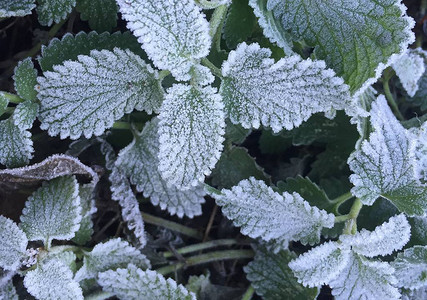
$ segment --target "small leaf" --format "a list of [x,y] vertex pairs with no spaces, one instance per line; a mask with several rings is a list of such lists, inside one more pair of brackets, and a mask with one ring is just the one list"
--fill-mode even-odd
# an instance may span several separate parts
[[410,290],[417,289],[427,286],[427,246],[415,246],[406,250],[398,255],[395,261],[391,263],[395,270],[395,275],[398,280],[397,286],[401,288],[412,289]]
[[159,152],[159,169],[163,177],[167,182],[175,185],[180,189],[188,189],[195,186],[204,181],[205,175],[209,175],[219,158],[221,153],[225,123],[221,98],[217,93],[215,89],[209,86],[204,88],[181,84],[174,84],[168,91],[159,116],[159,139],[160,143]]
[[425,71],[424,72],[421,77],[418,81],[417,84],[419,88],[418,89],[416,93],[411,97],[406,97],[406,100],[414,105],[420,106],[421,111],[426,111],[427,109],[427,51],[422,50],[421,48],[416,48],[418,49],[411,50],[418,55],[423,58],[424,66]]
[[35,0],[2,0],[0,3],[0,18],[3,18],[15,16],[23,16],[31,14],[31,10],[36,7],[35,3]]
[[44,26],[51,26],[53,22],[58,23],[66,18],[76,4],[76,0],[37,0],[38,3],[36,11],[37,11],[39,23]]
[[410,97],[413,97],[419,88],[418,83],[419,80],[425,71],[424,58],[418,54],[416,50],[408,49],[401,57],[394,62],[392,66],[395,71],[401,82],[403,87],[406,91]]
[[80,18],[85,21],[89,21],[90,28],[99,32],[109,31],[113,28],[117,26],[117,11],[118,13],[117,5],[115,0],[77,0],[76,10],[80,13]]
[[241,227],[241,232],[253,238],[261,237],[265,241],[275,240],[282,245],[287,241],[300,241],[304,244],[308,243],[313,244],[319,242],[320,238],[320,232],[323,227],[331,228],[334,224],[334,216],[309,205],[300,195],[296,193],[290,194],[285,192],[281,195],[268,186],[263,182],[252,177],[248,180],[244,180],[230,190],[223,189],[220,195],[211,193],[211,196],[215,198],[218,205],[222,206],[222,211],[225,216],[233,221],[235,226]]
[[34,122],[38,114],[39,108],[39,104],[35,102],[29,101],[24,101],[26,102],[19,103],[16,107],[12,116],[13,121],[15,126],[16,126],[22,130],[24,130],[32,128]]
[[42,241],[46,248],[50,248],[52,239],[64,240],[68,240],[75,236],[75,232],[79,229],[81,218],[81,210],[78,184],[74,176],[65,176],[46,182],[28,198],[22,213],[20,227],[27,235],[29,241]]
[[270,253],[265,248],[261,247],[256,250],[256,254],[254,260],[244,267],[247,278],[255,289],[256,293],[261,296],[266,300],[278,300],[287,299],[291,300],[306,299],[316,299],[319,292],[319,288],[306,288],[300,285],[288,265],[291,260],[296,258],[295,254],[287,250],[283,250],[277,254]]
[[33,147],[33,143],[31,139],[31,133],[26,130],[22,130],[14,124],[13,118],[8,118],[10,119],[0,121],[0,163],[8,167],[16,167],[21,166],[27,164],[32,157]]
[[0,215],[0,229],[1,227],[0,236],[0,267],[4,269],[13,271],[19,268],[22,259],[25,257],[28,240],[24,232],[11,220],[5,217]]
[[95,205],[94,190],[94,183],[89,183],[91,184],[80,185],[79,188],[80,205],[82,209],[80,213],[82,217],[79,230],[75,234],[75,235],[72,239],[72,241],[80,245],[83,245],[90,241],[94,230],[93,229],[92,215],[98,211]]
[[214,82],[215,78],[211,72],[210,69],[202,65],[198,64],[196,64],[190,69],[190,73],[192,80],[194,80],[198,85],[203,86],[210,84]]
[[26,100],[31,100],[31,101],[36,99],[37,92],[34,88],[37,83],[37,71],[34,67],[31,58],[26,58],[18,63],[17,67],[15,67],[13,79],[14,79],[14,83],[15,89],[18,95],[22,98]]
[[107,50],[98,51],[92,50],[90,56],[79,55],[78,61],[67,61],[62,65],[54,66],[54,72],[44,72],[45,77],[38,77],[39,87],[38,97],[41,103],[40,115],[41,129],[48,129],[50,135],[60,134],[61,139],[70,136],[74,140],[83,134],[88,138],[94,135],[100,135],[125,113],[129,113],[135,108],[139,110],[145,110],[149,113],[158,110],[163,99],[163,91],[158,80],[158,74],[139,57],[128,50],[124,51],[116,48],[112,52]]
[[256,21],[255,16],[251,8],[248,4],[248,0],[233,0],[228,10],[224,25],[223,32],[223,36],[229,49],[234,49],[240,43],[246,40],[251,34],[254,27]]
[[127,26],[135,35],[150,58],[159,69],[169,70],[176,79],[185,81],[190,79],[188,73],[195,61],[208,55],[211,42],[209,34],[209,24],[193,0],[117,0],[121,12],[123,17],[127,22]]
[[152,299],[165,300],[196,300],[195,294],[187,291],[183,285],[178,285],[173,279],[166,279],[160,274],[154,271],[148,270],[144,271],[131,264],[125,269],[118,269],[115,271],[110,270],[99,274],[98,283],[102,286],[103,290],[112,293],[121,299],[132,300],[148,300]]
[[3,115],[3,114],[6,110],[9,103],[9,101],[7,97],[5,96],[5,92],[1,92],[0,90],[0,116]]
[[73,273],[65,264],[58,260],[54,259],[49,259],[37,265],[37,268],[28,272],[24,279],[24,285],[27,289],[29,293],[38,299],[53,299],[76,300],[83,300],[83,296],[82,291],[77,282],[73,280]]
[[331,113],[335,110],[345,109],[352,110],[353,105],[349,93],[348,86],[343,83],[342,79],[335,77],[335,73],[326,67],[323,61],[301,60],[300,56],[294,56],[282,58],[276,63],[270,57],[271,51],[256,44],[248,45],[242,42],[235,51],[230,52],[228,59],[222,66],[222,73],[224,78],[221,84],[220,93],[223,97],[228,116],[234,124],[238,123],[247,128],[258,128],[260,124],[271,127],[274,133],[284,129],[290,130],[305,121],[313,114],[319,112]]

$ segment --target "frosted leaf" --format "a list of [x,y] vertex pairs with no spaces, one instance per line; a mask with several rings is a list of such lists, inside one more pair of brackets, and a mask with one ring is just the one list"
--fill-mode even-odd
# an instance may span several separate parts
[[24,232],[11,220],[5,217],[0,215],[0,267],[7,270],[14,270],[18,269],[21,263],[21,259],[25,257],[28,240]]
[[319,59],[324,59],[329,67],[335,70],[338,76],[343,77],[345,81],[350,87],[352,93],[361,92],[372,84],[381,76],[381,72],[397,58],[414,40],[414,35],[411,30],[416,22],[405,14],[406,8],[399,0],[340,0],[324,1],[302,0],[289,1],[267,0],[267,9],[273,12],[274,16],[282,22],[283,29],[289,31],[295,40],[303,40],[310,46],[315,47],[314,54]]
[[5,92],[1,92],[0,90],[0,116],[3,115],[3,114],[6,110],[8,106],[9,102],[8,98],[5,96]]
[[55,250],[57,249],[54,249],[48,253],[47,257],[43,259],[53,260],[51,259],[58,260],[61,262],[70,269],[73,273],[77,271],[76,260],[77,256],[71,251],[63,251],[65,250],[59,248],[56,252]]
[[205,193],[203,187],[198,186],[186,191],[181,191],[174,186],[170,185],[162,178],[158,169],[159,163],[158,154],[159,150],[158,129],[159,120],[155,117],[151,122],[147,122],[142,132],[134,134],[134,139],[130,145],[120,151],[119,155],[116,162],[116,166],[124,172],[129,177],[132,184],[136,185],[136,190],[143,193],[144,197],[149,198],[154,205],[158,205],[163,209],[167,209],[170,214],[175,214],[181,217],[186,216],[191,218],[202,214],[201,204],[205,202],[204,197]]
[[279,300],[286,299],[290,300],[307,299],[316,299],[319,289],[317,288],[306,288],[299,284],[288,265],[291,260],[296,258],[296,255],[288,250],[282,251],[277,254],[270,253],[264,248],[256,249],[256,254],[254,260],[244,267],[244,270],[248,279],[258,295],[263,297],[266,300]]
[[425,70],[424,62],[424,58],[419,55],[415,50],[408,49],[403,55],[392,64],[393,69],[394,69],[401,82],[403,87],[406,91],[410,97],[413,97],[417,91],[419,87],[418,82]]
[[329,282],[329,285],[332,289],[332,295],[334,295],[336,300],[381,299],[400,299],[400,294],[396,288],[391,286],[397,282],[395,277],[393,276],[394,270],[387,262],[369,261],[362,257],[352,253],[346,267],[337,278]]
[[34,67],[31,58],[26,58],[18,63],[17,68],[15,66],[13,80],[14,78],[14,86],[17,93],[20,97],[26,100],[35,100],[37,93],[34,88],[37,83],[37,71]]
[[194,0],[117,0],[120,10],[124,19],[128,22],[127,26],[135,35],[149,57],[159,69],[169,70],[176,79],[185,81],[190,79],[189,72],[192,65],[199,59],[208,55],[211,42],[209,34],[209,25],[207,21]]
[[64,240],[68,240],[75,236],[75,232],[79,229],[81,218],[81,210],[78,184],[74,176],[66,176],[57,178],[45,183],[29,197],[22,212],[20,227],[26,234],[30,241],[42,241],[46,248],[50,248],[52,239]]
[[261,125],[270,126],[275,133],[285,128],[289,130],[299,125],[313,114],[319,112],[324,112],[328,113],[334,110],[351,109],[353,105],[351,99],[348,88],[340,78],[336,77],[334,72],[326,67],[323,61],[302,60],[299,56],[294,56],[282,58],[276,63],[270,57],[271,51],[256,44],[248,45],[242,42],[235,51],[231,51],[227,60],[222,64],[222,73],[224,77],[219,91],[224,100],[227,115],[234,124],[240,123],[244,128],[257,128]]
[[215,78],[211,72],[210,69],[202,65],[198,64],[193,66],[190,70],[190,74],[193,80],[198,84],[202,86],[204,86],[210,84],[214,82]]
[[31,10],[36,7],[35,3],[35,0],[2,0],[0,3],[0,18],[3,18],[15,16],[23,16],[31,14]]
[[46,26],[51,26],[53,22],[58,23],[62,20],[64,20],[71,11],[76,4],[76,0],[37,0],[38,4],[36,9],[38,16],[38,20],[41,25]]
[[402,290],[402,300],[414,300],[427,299],[427,286],[422,288],[414,290]]
[[425,122],[419,129],[416,133],[415,157],[416,161],[415,166],[415,174],[416,178],[422,182],[422,183],[427,184],[427,122]]
[[291,55],[295,53],[292,49],[293,43],[290,33],[285,30],[282,25],[280,17],[267,8],[268,0],[249,0],[249,4],[254,10],[255,15],[258,17],[258,22],[260,26],[263,30],[264,35],[273,43],[275,43],[284,50],[286,55]]
[[26,101],[17,105],[12,116],[13,121],[15,126],[16,126],[22,130],[24,130],[32,128],[33,124],[38,114],[39,108],[39,104],[31,101]]
[[150,263],[146,257],[137,249],[133,247],[126,241],[122,240],[119,238],[115,238],[103,243],[100,243],[95,246],[91,252],[85,252],[84,255],[83,266],[76,272],[75,278],[78,282],[84,279],[94,278],[97,277],[98,273],[113,269],[124,267],[131,263],[142,268],[150,268]]
[[319,286],[323,284],[326,284],[338,277],[347,266],[352,255],[350,249],[341,249],[336,242],[327,242],[308,251],[290,262],[289,266],[300,283],[310,287]]
[[380,95],[372,104],[371,117],[371,124],[375,131],[370,135],[369,140],[365,140],[362,144],[361,148],[352,154],[348,161],[350,168],[355,174],[351,175],[350,179],[354,186],[351,191],[357,197],[366,205],[371,205],[380,195],[393,203],[399,210],[411,215],[421,215],[427,207],[427,187],[419,182],[415,177],[413,148],[414,144],[412,136],[402,126],[395,117],[388,106],[384,96]]
[[196,300],[196,296],[179,283],[179,285],[172,279],[166,279],[160,274],[154,271],[148,270],[144,271],[131,264],[129,264],[126,269],[118,269],[115,271],[110,270],[99,274],[98,282],[102,287],[104,291],[111,292],[119,298],[125,300],[150,300],[154,299],[161,300]]
[[320,238],[320,232],[323,227],[332,228],[334,224],[334,215],[327,212],[311,206],[297,193],[290,194],[285,192],[281,195],[265,184],[265,183],[252,177],[247,180],[243,180],[236,186],[229,190],[223,189],[220,195],[211,193],[211,196],[215,198],[218,205],[222,206],[222,211],[225,216],[233,221],[234,225],[240,227],[242,233],[253,238],[261,237],[263,240],[268,241],[274,239],[281,243],[288,240],[296,241],[300,241],[304,244],[308,243],[313,244],[319,242]]
[[73,280],[73,276],[72,272],[65,264],[58,260],[53,259],[49,259],[40,263],[35,270],[32,270],[27,273],[24,279],[24,285],[27,289],[27,291],[37,299],[53,299],[76,300],[83,300],[83,294],[81,289],[77,282]]
[[117,14],[118,10],[117,5],[115,0],[77,0],[77,4],[76,9],[80,14],[80,18],[85,21],[88,21],[91,29],[101,32],[108,31],[117,26]]
[[398,255],[395,261],[391,263],[395,270],[395,275],[398,280],[397,286],[402,288],[411,289],[418,289],[427,286],[427,246],[415,246],[406,250]]
[[73,238],[72,241],[80,245],[84,245],[86,243],[91,240],[91,237],[93,233],[93,228],[92,215],[98,211],[95,205],[94,188],[94,184],[92,183],[90,184],[80,185],[79,188],[80,205],[82,209],[81,212],[82,219],[80,223],[80,227]]
[[130,113],[134,108],[138,110],[145,110],[149,113],[157,112],[163,99],[163,91],[158,80],[158,74],[138,56],[128,50],[124,51],[115,47],[113,52],[106,50],[99,51],[92,50],[90,56],[82,55],[78,57],[78,61],[65,61],[62,65],[54,66],[54,72],[44,72],[45,77],[39,77],[38,96],[41,103],[40,115],[41,129],[48,129],[49,135],[58,135],[62,138],[70,137],[75,140],[83,134],[88,138],[94,135],[101,135],[108,128],[112,127],[114,121],[119,119],[126,113]]
[[0,121],[0,163],[8,167],[16,167],[21,166],[27,164],[32,157],[33,147],[33,143],[31,139],[31,133],[26,130],[22,130],[14,124],[13,118],[8,118],[10,119]]
[[159,116],[159,139],[160,143],[159,152],[159,169],[164,179],[169,183],[175,185],[181,189],[188,189],[196,186],[203,182],[206,175],[210,174],[221,154],[225,124],[225,120],[223,112],[223,106],[220,95],[216,94],[216,89],[209,86],[204,88],[181,84],[174,84],[168,91]]
[[19,300],[18,295],[12,281],[10,281],[3,286],[0,285],[0,300]]
[[196,4],[202,8],[203,9],[213,9],[219,7],[217,6],[225,5],[229,5],[231,2],[231,0],[195,0]]
[[373,232],[363,229],[355,235],[340,235],[340,241],[347,245],[351,245],[353,251],[367,257],[374,257],[380,255],[388,255],[397,250],[401,250],[405,244],[409,241],[411,228],[404,214],[400,214],[389,219],[389,221],[375,228]]

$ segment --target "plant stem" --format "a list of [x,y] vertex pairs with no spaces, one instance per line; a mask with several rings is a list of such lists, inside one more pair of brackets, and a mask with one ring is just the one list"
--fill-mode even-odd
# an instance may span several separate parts
[[253,285],[250,285],[242,297],[242,300],[251,300],[253,296],[255,290],[254,289],[252,286]]
[[183,262],[179,262],[168,266],[162,267],[156,270],[158,272],[163,275],[171,273],[176,271],[184,267],[188,267],[215,261],[218,261],[234,259],[245,259],[254,257],[254,252],[251,250],[225,250],[223,251],[216,251],[187,258],[185,263]]
[[357,230],[357,224],[356,220],[358,216],[363,205],[359,198],[356,198],[356,199],[353,204],[348,215],[348,219],[345,225],[345,227],[343,233],[346,234],[355,234]]
[[18,104],[24,102],[24,100],[17,95],[5,92],[2,92],[2,95],[11,103]]
[[222,5],[220,6],[219,6],[215,9],[209,22],[210,27],[209,32],[209,33],[212,38],[212,43],[216,50],[219,52],[221,49],[220,45],[222,29],[226,14],[228,9],[228,5]]
[[206,58],[202,58],[201,63],[207,67],[211,70],[213,74],[220,78],[222,78],[222,73],[220,69],[218,68],[211,62]]
[[114,296],[115,295],[108,292],[102,291],[98,291],[84,297],[85,300],[96,300],[105,299],[109,299],[109,298]]
[[170,74],[170,71],[166,70],[161,70],[160,72],[159,70],[158,80],[161,81],[167,76]]
[[112,128],[115,129],[120,129],[131,130],[131,126],[130,123],[126,122],[118,121],[116,123],[115,121]]
[[347,213],[346,215],[336,216],[334,222],[335,223],[339,223],[344,222],[348,220],[349,220],[349,216]]
[[203,238],[203,234],[197,230],[174,222],[157,217],[154,216],[143,212],[141,212],[143,219],[146,223],[155,225],[163,227],[171,230],[185,235],[193,238],[198,240],[202,240]]
[[[208,249],[221,246],[229,246],[233,245],[242,244],[242,243],[235,239],[221,239],[217,240],[214,240],[206,242],[196,244],[184,247],[181,248],[176,250],[177,253],[182,254],[186,254],[199,251]],[[175,255],[171,252],[168,251],[163,253],[164,258],[169,258],[174,256]]]
[[348,200],[349,200],[354,197],[351,193],[350,191],[348,192],[343,194],[336,198],[332,200],[332,203],[338,204],[339,202],[340,204],[345,202]]
[[387,79],[383,81],[383,87],[386,98],[389,104],[394,112],[396,116],[400,121],[404,121],[405,120],[399,109],[397,104],[390,90],[389,84],[389,80]]
[[211,193],[217,194],[218,195],[222,195],[221,191],[207,184],[205,184],[205,190],[206,190]]

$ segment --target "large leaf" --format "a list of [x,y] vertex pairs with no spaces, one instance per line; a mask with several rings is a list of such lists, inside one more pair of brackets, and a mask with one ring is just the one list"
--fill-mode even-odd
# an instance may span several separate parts
[[427,287],[427,246],[414,246],[414,247],[407,249],[403,252],[398,254],[397,258],[392,264],[396,271],[395,274],[398,280],[397,286],[408,289],[418,289],[423,287]]
[[413,136],[407,131],[402,126],[395,117],[388,106],[384,96],[379,96],[377,100],[372,103],[371,118],[371,124],[375,131],[370,135],[369,140],[365,140],[362,144],[361,149],[357,150],[349,159],[349,165],[354,174],[349,177],[354,186],[352,192],[355,196],[359,197],[364,204],[371,205],[380,196],[390,200],[399,210],[411,215],[422,215],[427,207],[427,186],[419,182],[415,175],[414,166],[416,163],[413,152]]
[[98,283],[102,286],[103,290],[115,294],[118,298],[126,300],[150,300],[154,299],[163,300],[196,300],[195,294],[187,291],[184,286],[178,284],[172,279],[166,279],[160,274],[154,271],[148,270],[144,271],[131,264],[125,269],[118,269],[115,271],[110,270],[99,274]]
[[58,23],[66,18],[67,14],[71,12],[73,8],[76,4],[76,0],[37,0],[38,4],[36,10],[38,15],[38,19],[40,24],[46,26],[51,26],[53,22]]
[[28,130],[23,130],[14,124],[13,116],[8,119],[0,121],[0,163],[9,167],[16,167],[21,166],[27,164],[32,157],[33,147],[33,143],[31,139],[31,134]]
[[163,91],[157,78],[157,73],[139,57],[128,50],[124,51],[115,47],[113,52],[106,50],[99,51],[92,50],[90,56],[83,55],[78,57],[78,61],[66,61],[62,65],[54,66],[54,72],[44,72],[45,77],[39,77],[38,96],[41,103],[40,115],[41,129],[49,129],[49,134],[54,135],[60,134],[61,138],[70,137],[75,140],[83,134],[87,137],[102,134],[105,130],[113,125],[114,121],[122,117],[125,113],[129,113],[135,108],[139,110],[146,110],[149,114],[159,109],[163,96]]
[[5,217],[0,215],[0,229],[1,227],[0,236],[0,267],[7,270],[15,270],[19,267],[21,263],[21,259],[25,257],[28,240],[24,232],[11,220]]
[[64,240],[68,240],[74,237],[75,233],[80,227],[81,216],[80,214],[81,210],[78,184],[74,176],[65,176],[46,182],[28,198],[22,213],[20,227],[26,234],[30,241],[42,241],[47,249],[49,248],[53,239]]
[[168,182],[175,185],[181,189],[188,189],[204,181],[205,175],[209,175],[211,170],[219,159],[221,154],[225,123],[221,98],[217,93],[215,89],[209,86],[204,88],[181,84],[174,84],[168,91],[160,112],[159,135],[160,146],[159,151],[159,169],[164,179]]
[[90,28],[99,32],[109,31],[117,25],[117,11],[118,13],[117,5],[115,0],[77,0],[77,4],[76,9],[80,14],[81,19],[89,22]]
[[155,205],[159,205],[163,209],[167,209],[172,215],[176,214],[180,217],[187,216],[191,218],[202,213],[201,204],[205,202],[204,197],[204,190],[201,185],[186,191],[181,191],[174,186],[170,185],[162,178],[158,168],[160,162],[158,157],[159,149],[158,129],[159,120],[156,118],[147,123],[141,133],[135,133],[133,142],[120,152],[115,165],[124,172],[129,177],[132,184],[136,185],[136,189],[140,192],[143,192],[144,197],[150,197],[151,202]]
[[135,35],[150,58],[159,69],[163,69],[170,70],[173,76],[180,80],[187,80],[191,78],[188,73],[195,60],[202,58],[208,55],[211,42],[209,34],[209,26],[207,21],[193,0],[117,0],[123,17],[128,22],[127,26]]
[[15,89],[18,95],[22,98],[26,100],[35,100],[37,93],[34,88],[37,83],[37,71],[34,67],[31,58],[26,58],[18,63],[17,67],[15,67],[13,79],[14,79],[14,83]]
[[35,0],[2,0],[0,3],[0,18],[2,18],[14,16],[24,16],[26,15],[31,14],[31,10],[36,7],[35,3]]
[[414,35],[411,30],[414,25],[413,19],[406,16],[406,7],[398,0],[337,0],[327,1],[297,0],[291,1],[267,0],[267,9],[271,11],[276,19],[280,19],[284,30],[288,30],[294,39],[303,40],[310,46],[316,47],[314,53],[317,58],[325,60],[328,66],[335,70],[338,76],[341,76],[350,87],[352,93],[360,89],[368,88],[381,74],[382,70],[394,60],[393,54],[401,54],[414,40]]
[[233,123],[239,123],[246,128],[257,128],[261,125],[270,126],[275,133],[285,128],[289,130],[299,125],[313,114],[319,112],[324,112],[330,115],[335,110],[346,109],[351,110],[353,105],[349,93],[348,86],[344,84],[342,79],[335,77],[335,73],[331,69],[327,69],[323,61],[302,60],[299,56],[293,56],[282,58],[276,63],[270,57],[271,51],[256,44],[248,45],[242,42],[235,51],[230,52],[228,59],[222,66],[222,73],[224,77],[220,89],[220,93],[223,97],[228,116]]
[[275,240],[282,245],[290,240],[313,244],[319,242],[320,238],[320,232],[323,227],[331,228],[334,224],[334,216],[326,212],[315,207],[311,207],[300,195],[296,193],[290,194],[285,192],[282,195],[274,191],[263,182],[252,177],[248,180],[244,180],[230,190],[223,189],[220,194],[211,193],[211,196],[215,198],[218,205],[222,206],[222,211],[225,216],[233,221],[236,226],[241,227],[241,232],[253,238],[260,237],[266,241]]

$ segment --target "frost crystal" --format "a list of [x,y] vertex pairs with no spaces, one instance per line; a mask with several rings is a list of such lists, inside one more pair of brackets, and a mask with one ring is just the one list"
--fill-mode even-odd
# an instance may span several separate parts
[[168,91],[159,116],[160,121],[159,126],[159,159],[160,163],[159,168],[163,178],[168,182],[184,190],[198,185],[204,181],[205,175],[209,175],[220,157],[223,146],[225,122],[221,97],[216,93],[216,89],[209,86],[204,88],[181,84],[174,84]]
[[327,69],[323,61],[302,60],[299,56],[293,56],[282,58],[276,63],[270,57],[271,51],[256,44],[248,45],[242,42],[235,51],[231,51],[227,60],[222,67],[223,80],[221,85],[220,92],[224,100],[227,115],[234,124],[240,123],[244,128],[257,128],[261,125],[270,126],[275,133],[285,128],[289,130],[299,125],[313,114],[319,112],[331,113],[335,110],[349,109],[353,107],[348,87],[331,69]]
[[416,135],[415,157],[416,159],[415,168],[416,178],[422,182],[423,184],[427,184],[427,122],[425,122],[419,129]]
[[14,112],[12,116],[13,121],[15,125],[16,126],[22,130],[30,129],[33,125],[33,123],[35,120],[37,116],[39,109],[39,104],[34,102],[29,101],[25,101],[17,105]]
[[17,93],[22,99],[29,100],[35,100],[37,93],[34,88],[37,83],[37,71],[34,67],[31,58],[27,58],[22,61],[20,61],[14,71],[14,77],[13,75],[15,89]]
[[130,113],[135,108],[139,110],[145,110],[149,113],[157,112],[163,99],[163,91],[157,78],[157,73],[138,56],[128,50],[124,51],[115,47],[113,52],[106,50],[99,51],[92,50],[90,56],[80,55],[77,61],[66,61],[61,65],[53,66],[54,72],[44,72],[45,77],[39,77],[38,96],[41,103],[40,115],[41,129],[48,129],[49,134],[54,135],[60,134],[61,138],[70,137],[75,140],[83,134],[88,138],[94,135],[100,135],[125,113]]
[[26,249],[28,240],[24,232],[11,220],[5,217],[0,215],[0,267],[6,270],[11,270],[13,271],[19,268],[21,261],[26,255]]
[[159,69],[170,70],[173,76],[179,80],[190,80],[189,72],[192,65],[199,59],[208,55],[211,42],[209,34],[209,24],[193,0],[117,0],[121,12],[124,19],[128,21],[127,26],[135,35],[150,58]]
[[424,62],[424,58],[417,53],[423,50],[414,50],[408,49],[399,59],[394,62],[392,66],[400,80],[404,88],[407,92],[410,97],[413,97],[417,91],[419,87],[418,82],[425,70]]
[[139,192],[143,192],[144,197],[150,197],[151,202],[155,205],[159,205],[163,209],[167,209],[170,214],[176,214],[180,217],[187,216],[191,218],[202,214],[201,204],[205,202],[204,197],[205,193],[203,188],[199,186],[186,191],[181,191],[174,186],[170,185],[162,178],[158,169],[159,163],[158,155],[159,151],[158,126],[159,120],[156,118],[146,124],[141,133],[135,133],[133,142],[125,148],[121,150],[116,162],[116,166],[126,174]]
[[177,285],[175,281],[171,279],[166,279],[160,274],[154,271],[148,270],[144,271],[131,264],[129,264],[126,269],[118,269],[115,271],[110,270],[99,274],[98,283],[102,286],[103,290],[112,293],[121,299],[134,300],[150,300],[154,299],[169,300],[196,300],[196,296],[181,285]]
[[241,227],[241,232],[253,238],[261,237],[265,241],[275,240],[279,243],[283,244],[288,240],[300,241],[304,244],[308,243],[313,244],[319,242],[320,238],[320,232],[323,227],[332,228],[334,224],[334,216],[325,211],[311,206],[297,193],[290,194],[285,192],[281,195],[265,184],[265,183],[252,177],[247,180],[243,180],[236,186],[229,190],[223,189],[220,195],[211,193],[211,196],[215,198],[218,205],[222,206],[222,211],[225,216],[233,221],[236,226]]
[[38,0],[37,10],[38,18],[40,24],[46,26],[51,26],[53,22],[58,23],[62,20],[66,18],[67,14],[71,12],[73,8],[76,4],[76,0]]
[[408,289],[418,289],[423,287],[427,287],[427,246],[415,246],[406,250],[402,253],[399,253],[396,259],[392,264],[396,271],[395,274],[398,280],[397,286],[402,287]]
[[80,205],[82,209],[81,212],[82,219],[80,223],[80,227],[73,238],[72,241],[80,245],[84,245],[87,242],[91,240],[91,236],[93,233],[93,228],[92,215],[98,211],[95,205],[94,191],[95,185],[92,183],[89,184],[81,185],[79,187],[79,196],[81,201]]
[[26,130],[22,130],[14,124],[13,116],[9,119],[0,121],[0,163],[9,167],[14,167],[21,166],[27,164],[32,157],[33,147],[33,143],[31,139],[31,133]]
[[0,3],[0,18],[3,18],[15,16],[24,16],[26,15],[31,14],[31,10],[36,7],[35,3],[35,0],[2,0]]

